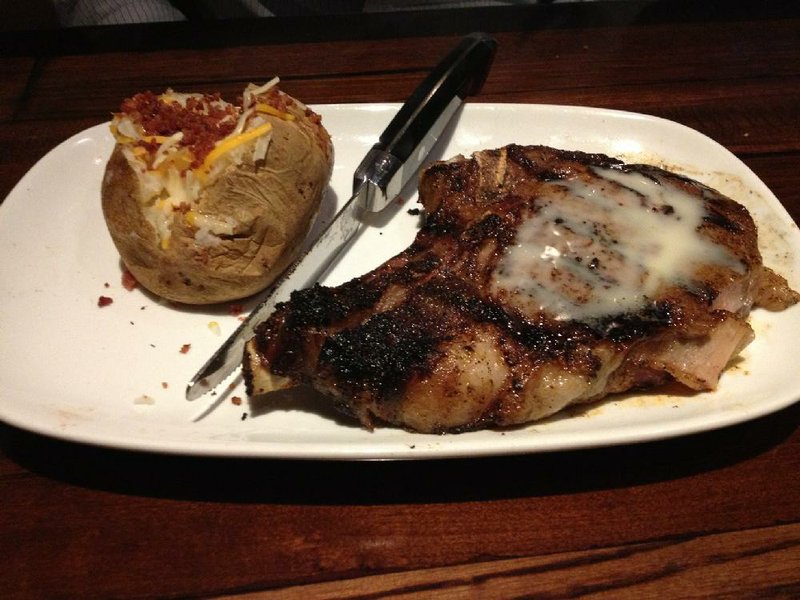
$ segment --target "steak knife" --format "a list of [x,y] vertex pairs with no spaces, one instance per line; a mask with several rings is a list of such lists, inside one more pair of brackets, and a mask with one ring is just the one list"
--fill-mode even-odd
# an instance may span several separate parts
[[288,300],[292,291],[305,287],[317,281],[335,260],[360,228],[364,211],[379,211],[388,205],[417,171],[466,97],[478,93],[486,78],[496,50],[496,41],[485,33],[473,33],[462,39],[429,74],[403,105],[354,172],[353,194],[305,253],[296,260],[273,285],[265,298],[211,357],[187,384],[186,398],[193,401],[215,388],[241,365],[245,344],[252,336],[257,325],[269,317],[278,303]]

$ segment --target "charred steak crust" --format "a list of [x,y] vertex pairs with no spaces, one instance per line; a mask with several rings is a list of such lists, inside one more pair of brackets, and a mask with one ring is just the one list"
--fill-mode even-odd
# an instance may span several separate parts
[[[695,181],[649,165],[629,165],[604,155],[513,145],[431,165],[420,177],[420,197],[427,219],[410,247],[375,270],[336,288],[317,286],[297,292],[258,328],[246,351],[245,376],[249,394],[266,391],[263,374],[272,373],[294,384],[308,384],[331,397],[337,407],[370,427],[377,420],[424,432],[462,431],[486,426],[522,423],[547,416],[572,403],[590,401],[610,393],[648,387],[676,379],[694,389],[712,389],[726,363],[753,338],[745,317],[765,286],[773,292],[778,309],[796,301],[798,296],[760,262],[755,223],[742,205]],[[701,261],[689,271],[678,263],[673,268],[690,275],[672,278],[643,293],[635,309],[586,311],[598,289],[618,286],[616,265],[624,270],[633,261],[618,226],[602,217],[618,210],[603,197],[594,198],[598,188],[621,207],[627,201],[630,220],[650,212],[670,226],[683,227],[716,252],[714,260]],[[523,230],[529,223],[542,224],[557,237],[572,240],[560,250],[543,246],[559,260],[517,288],[501,282],[514,281],[520,266],[509,259],[516,247],[525,246]],[[607,206],[601,216],[578,218],[558,213],[575,200]],[[578,310],[567,319],[554,308],[531,303],[552,296],[563,305],[562,293]],[[687,203],[700,206],[696,225],[688,223]],[[704,353],[715,353],[706,372],[692,361],[705,360]],[[591,249],[573,252],[572,245]]]

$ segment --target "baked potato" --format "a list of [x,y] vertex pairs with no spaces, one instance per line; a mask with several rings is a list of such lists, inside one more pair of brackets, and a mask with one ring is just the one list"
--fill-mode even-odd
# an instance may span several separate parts
[[209,304],[241,299],[265,289],[296,256],[317,213],[332,171],[333,151],[330,137],[315,112],[279,89],[277,77],[263,86],[247,85],[239,106],[226,102],[219,95],[178,93],[170,90],[158,95],[146,91],[124,101],[112,120],[111,130],[116,142],[102,181],[102,209],[109,231],[124,264],[139,283],[153,293],[173,301],[190,304]]

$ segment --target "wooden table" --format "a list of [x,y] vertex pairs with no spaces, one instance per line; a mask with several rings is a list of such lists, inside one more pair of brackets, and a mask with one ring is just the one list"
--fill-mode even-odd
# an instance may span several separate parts
[[[263,597],[340,597],[371,598],[640,596],[798,597],[800,586],[800,404],[769,416],[718,431],[632,446],[494,458],[403,462],[325,462],[204,458],[125,452],[49,439],[0,423],[0,597],[195,597],[263,592]],[[665,117],[701,131],[732,150],[768,184],[796,220],[800,220],[800,10],[791,2],[759,2],[735,9],[722,3],[601,3],[341,17],[281,19],[265,22],[144,26],[38,34],[6,32],[0,62],[0,198],[50,148],[80,130],[106,120],[122,98],[144,89],[216,90],[233,96],[245,82],[280,74],[288,91],[309,103],[401,101],[461,34],[481,28],[495,34],[501,46],[479,101],[571,104],[624,109]]]

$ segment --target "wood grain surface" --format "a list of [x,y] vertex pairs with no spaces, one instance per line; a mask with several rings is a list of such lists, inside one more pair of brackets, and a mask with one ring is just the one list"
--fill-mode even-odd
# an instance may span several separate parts
[[[283,598],[750,597],[800,597],[800,404],[744,424],[702,434],[630,446],[496,458],[400,462],[333,462],[221,459],[125,452],[49,439],[0,423],[0,597],[141,598],[229,596]],[[794,2],[770,2],[746,10],[715,3],[716,14],[696,5],[624,1],[592,3],[592,8],[554,5],[521,9],[416,13],[336,19],[336,32],[317,19],[265,24],[263,33],[252,23],[211,25],[166,25],[66,32],[6,32],[0,58],[0,199],[51,148],[82,129],[106,121],[121,99],[141,90],[217,91],[232,98],[246,82],[280,75],[287,91],[308,103],[401,101],[460,36],[483,25],[500,41],[495,64],[478,101],[586,105],[642,112],[674,120],[707,134],[737,154],[774,191],[796,222],[800,222],[800,11]]]

